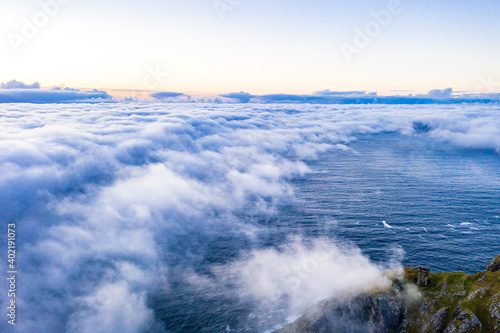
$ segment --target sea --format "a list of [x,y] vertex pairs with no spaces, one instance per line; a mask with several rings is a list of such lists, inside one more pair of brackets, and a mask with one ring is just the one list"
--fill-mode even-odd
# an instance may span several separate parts
[[[271,332],[291,321],[322,299],[356,294],[368,287],[386,283],[385,272],[406,267],[424,266],[435,272],[462,271],[471,274],[484,270],[491,259],[500,253],[500,108],[499,104],[429,105],[357,105],[162,103],[115,102],[107,103],[39,104],[0,104],[0,206],[2,223],[16,223],[19,314],[19,332]],[[7,271],[6,261],[2,261],[0,269]]]

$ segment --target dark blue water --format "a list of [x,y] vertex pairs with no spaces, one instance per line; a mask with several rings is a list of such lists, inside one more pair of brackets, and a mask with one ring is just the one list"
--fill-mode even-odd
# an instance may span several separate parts
[[[466,150],[447,143],[437,143],[427,138],[388,133],[358,137],[359,141],[350,144],[352,151],[336,151],[326,154],[309,166],[315,171],[307,177],[293,181],[297,188],[298,201],[283,208],[283,219],[289,221],[291,226],[310,236],[328,236],[352,241],[375,261],[387,260],[393,246],[401,246],[406,254],[402,263],[407,266],[424,265],[435,271],[464,271],[470,273],[484,270],[489,261],[500,253],[500,156],[493,151],[481,150]],[[393,228],[384,227],[384,221]]]
[[[210,277],[210,267],[237,260],[241,254],[257,248],[275,247],[287,240],[287,235],[296,234],[308,239],[329,238],[332,242],[354,244],[375,262],[386,263],[393,255],[395,249],[404,249],[403,266],[428,266],[434,271],[464,271],[469,273],[484,270],[488,262],[500,252],[500,156],[492,150],[467,150],[448,143],[435,142],[423,136],[404,136],[398,133],[385,133],[376,135],[363,135],[349,144],[350,150],[333,150],[308,163],[312,171],[302,178],[293,180],[296,195],[280,205],[277,215],[270,217],[238,216],[243,222],[270,228],[253,241],[243,237],[236,237],[228,230],[214,230],[179,238],[177,244],[168,244],[165,251],[174,253],[185,252],[190,254],[188,260],[198,274]],[[195,289],[187,282],[182,260],[178,264],[179,269],[172,268],[169,278],[171,286],[169,290],[160,290],[150,297],[149,303],[155,310],[155,314],[172,332],[223,332],[230,328],[240,332],[260,332],[270,328],[267,323],[278,322],[285,318],[265,318],[264,314],[256,315],[255,305],[237,297],[228,285],[215,290]]]

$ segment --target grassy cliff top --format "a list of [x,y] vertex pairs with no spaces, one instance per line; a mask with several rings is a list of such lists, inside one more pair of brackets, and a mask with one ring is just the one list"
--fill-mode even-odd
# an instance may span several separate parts
[[[430,272],[428,286],[417,288],[421,295],[421,300],[409,308],[408,332],[421,332],[423,327],[434,321],[436,328],[424,330],[430,332],[500,332],[500,271],[487,271],[469,275],[463,272],[441,273]],[[417,280],[418,268],[406,268],[404,278],[407,283],[414,284]]]

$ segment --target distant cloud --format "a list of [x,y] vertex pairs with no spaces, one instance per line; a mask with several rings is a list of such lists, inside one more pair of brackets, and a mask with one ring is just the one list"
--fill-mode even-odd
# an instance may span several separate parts
[[173,92],[159,92],[149,95],[152,97],[159,100],[166,100],[174,98],[183,97],[187,97],[185,98],[190,99],[190,96],[183,93]]
[[40,84],[36,82],[30,85],[14,80],[0,84],[0,103],[35,103],[39,104],[54,103],[59,103],[88,101],[96,101],[107,100],[112,97],[105,92],[97,90],[85,91],[69,88],[63,88],[41,89]]
[[[257,103],[276,104],[280,103],[291,104],[406,104],[410,105],[427,104],[495,103],[500,103],[500,94],[496,93],[473,94],[453,92],[452,88],[435,89],[426,94],[381,96],[377,92],[355,91],[336,91],[324,90],[315,92],[311,94],[277,94],[255,95],[244,91],[227,93],[209,97],[195,97],[179,92],[162,91],[153,93],[147,96],[161,102],[187,102],[210,103]],[[13,80],[6,83],[0,83],[0,103],[40,103],[92,102],[112,99],[110,95],[104,91],[95,90],[87,91],[69,88],[60,88],[42,89],[38,82],[28,84]],[[131,101],[131,99],[122,99],[122,101]]]
[[319,91],[312,94],[315,95],[319,96],[340,97],[362,97],[373,96],[377,96],[376,92],[367,93],[366,91],[331,91],[327,89],[328,90]]
[[22,82],[16,81],[18,80],[12,80],[6,83],[1,83],[0,88],[3,89],[40,89],[40,84],[37,82],[34,83],[30,85],[28,85]]
[[244,92],[233,92],[231,93],[218,95],[222,97],[238,100],[241,103],[248,103],[254,95]]
[[450,104],[461,103],[493,103],[500,102],[500,94],[481,94],[471,95],[465,94],[452,96],[453,91],[452,88],[431,90],[427,95],[379,96],[376,92],[356,91],[334,91],[326,90],[315,92],[312,94],[279,94],[253,95],[244,92],[224,94],[219,95],[219,96],[233,99],[241,103],[246,103],[250,102],[259,103],[279,103],[302,104],[441,104],[446,103]]
[[449,88],[445,89],[441,89],[443,90],[437,89],[432,90],[426,95],[433,98],[451,98],[451,95],[453,91],[452,88]]

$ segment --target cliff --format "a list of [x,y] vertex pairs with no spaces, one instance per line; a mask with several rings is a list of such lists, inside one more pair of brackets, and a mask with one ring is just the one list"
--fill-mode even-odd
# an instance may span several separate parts
[[440,332],[447,333],[470,332],[489,332],[500,333],[500,255],[492,260],[485,271],[470,275],[461,272],[447,273],[435,273],[419,268],[406,268],[403,275],[393,279],[392,288],[382,292],[374,292],[341,300],[333,299],[323,301],[315,305],[296,321],[275,332],[280,333],[375,332]]

